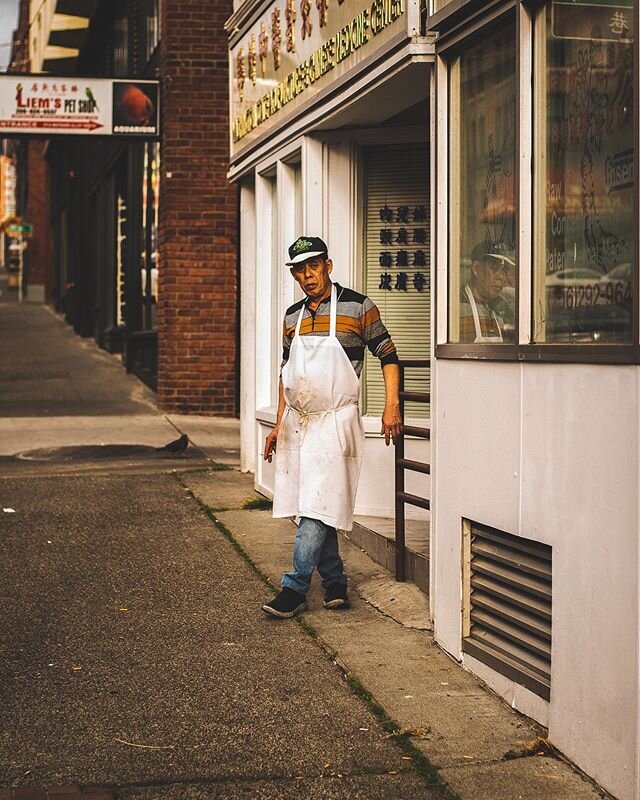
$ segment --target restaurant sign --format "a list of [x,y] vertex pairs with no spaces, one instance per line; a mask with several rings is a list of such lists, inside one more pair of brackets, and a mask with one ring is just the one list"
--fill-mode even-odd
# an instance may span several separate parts
[[158,112],[159,82],[151,80],[121,80],[75,77],[59,78],[41,74],[37,75],[0,75],[0,133],[7,135],[79,135],[122,136],[140,138],[159,136],[159,116]]
[[232,46],[229,54],[230,60],[231,148],[232,155],[252,141],[270,125],[280,125],[306,100],[352,69],[360,62],[401,33],[407,31],[406,4],[417,0],[304,0],[276,0],[265,12]]

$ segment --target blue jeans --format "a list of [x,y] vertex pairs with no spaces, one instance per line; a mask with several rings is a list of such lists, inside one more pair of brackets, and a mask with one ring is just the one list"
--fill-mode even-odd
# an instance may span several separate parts
[[301,516],[294,544],[293,563],[293,571],[285,574],[281,582],[282,587],[291,589],[306,596],[310,588],[311,578],[313,572],[316,567],[322,579],[322,586],[326,589],[330,585],[337,584],[347,587],[347,578],[344,573],[343,564],[338,552],[337,530],[318,520]]

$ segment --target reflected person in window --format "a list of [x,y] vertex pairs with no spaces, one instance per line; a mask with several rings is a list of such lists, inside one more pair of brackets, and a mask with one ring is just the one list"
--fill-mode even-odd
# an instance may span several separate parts
[[513,286],[515,261],[505,254],[504,246],[484,241],[475,246],[472,252],[469,279],[461,291],[460,302],[460,343],[494,343],[511,342],[514,338],[514,290]]

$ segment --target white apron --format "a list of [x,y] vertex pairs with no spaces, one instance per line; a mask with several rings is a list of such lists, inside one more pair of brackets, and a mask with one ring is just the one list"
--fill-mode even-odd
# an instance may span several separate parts
[[301,309],[287,362],[282,369],[282,381],[286,406],[281,422],[276,451],[273,516],[278,518],[304,516],[320,520],[326,524],[347,531],[352,529],[355,500],[364,444],[364,432],[358,407],[359,381],[351,363],[336,336],[336,285],[331,290],[329,336],[299,335],[305,306]]
[[468,283],[465,287],[465,291],[471,307],[476,335],[474,343],[486,343],[503,342],[503,337],[501,331],[500,321],[494,310],[490,310],[497,327],[498,334],[486,336],[483,335],[476,301]]

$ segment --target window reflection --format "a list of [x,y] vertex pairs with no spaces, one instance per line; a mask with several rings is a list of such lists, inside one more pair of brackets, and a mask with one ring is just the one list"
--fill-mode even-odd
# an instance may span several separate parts
[[515,24],[508,24],[482,39],[479,43],[469,48],[452,64],[450,89],[452,101],[452,127],[450,278],[449,341],[456,342],[491,343],[513,342],[514,337],[515,305],[515,175],[516,119]]
[[129,64],[129,31],[128,18],[126,15],[126,9],[122,7],[122,3],[120,3],[117,9],[113,25],[113,71],[115,76],[122,76],[128,74]]
[[159,41],[159,0],[144,0],[143,8],[144,24],[144,59],[147,63],[152,55]]
[[634,244],[633,33],[633,0],[617,0],[616,5],[578,5],[566,2],[549,2],[544,19],[545,29],[537,44],[537,75],[542,89],[537,95],[544,107],[537,124],[536,230],[535,339],[539,342],[631,342],[632,333],[632,301],[631,270],[636,258]]
[[158,268],[158,218],[159,212],[160,146],[158,142],[153,142],[145,145],[142,193],[142,250],[140,260],[140,272],[142,304],[142,325],[145,330],[155,329],[157,322]]

